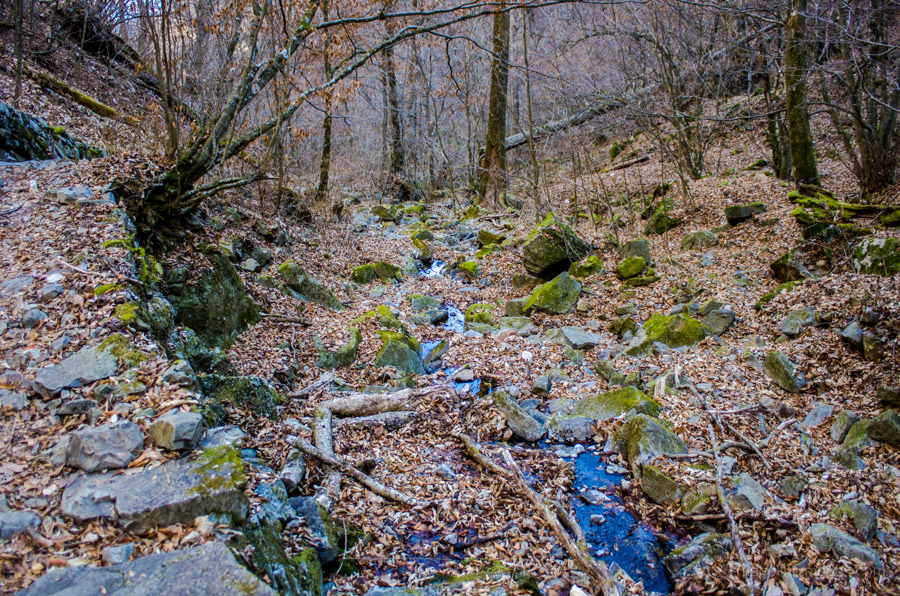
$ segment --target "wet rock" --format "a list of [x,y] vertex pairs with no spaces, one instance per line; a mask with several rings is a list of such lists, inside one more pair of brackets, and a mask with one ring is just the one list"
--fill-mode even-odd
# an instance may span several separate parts
[[308,531],[309,541],[315,548],[323,565],[327,565],[336,559],[342,550],[342,546],[334,523],[328,511],[324,508],[312,497],[295,497],[288,500],[290,505],[305,522]]
[[[287,294],[299,300],[306,302],[314,302],[334,310],[343,310],[343,305],[329,288],[309,275],[298,264],[286,260],[278,269],[278,274],[284,282],[287,289]],[[375,270],[377,276],[377,266]]]
[[686,544],[675,549],[663,560],[663,564],[672,576],[677,579],[696,572],[708,566],[717,558],[725,556],[732,550],[732,540],[728,535],[715,533],[705,533],[697,536]]
[[813,545],[821,552],[834,551],[839,557],[855,558],[880,569],[882,565],[879,556],[875,551],[847,533],[826,524],[819,523],[809,527],[809,533],[812,538]]
[[647,265],[645,261],[642,257],[630,257],[620,262],[615,271],[617,277],[621,280],[627,280],[638,276],[645,270]]
[[715,247],[718,243],[718,236],[711,231],[701,230],[685,235],[682,240],[681,245],[681,251],[690,251],[694,250]]
[[259,308],[247,295],[242,281],[232,263],[224,255],[214,254],[209,257],[212,267],[201,275],[195,282],[182,284],[177,287],[176,293],[170,293],[168,298],[177,311],[176,323],[191,328],[201,340],[208,346],[227,349],[246,328],[259,321]]
[[553,329],[544,334],[544,338],[549,341],[562,344],[579,350],[596,346],[598,342],[597,336],[578,327],[567,326],[561,328]]
[[106,547],[103,550],[101,556],[102,561],[108,565],[119,565],[128,561],[131,557],[134,550],[134,546],[131,542],[123,545]]
[[767,212],[766,206],[760,202],[740,205],[732,205],[726,206],[724,210],[726,219],[729,225],[734,226],[750,219],[756,214]]
[[138,596],[162,590],[168,596],[188,596],[198,594],[215,594],[219,596],[275,596],[276,592],[239,564],[230,549],[223,542],[211,542],[196,547],[141,557],[120,565],[104,567],[77,567],[57,568],[38,578],[21,596],[82,595],[102,593],[111,596]]
[[801,372],[795,370],[795,365],[784,355],[776,351],[772,351],[767,354],[763,365],[765,373],[781,388],[792,393],[798,393],[807,386],[807,382],[804,376]]
[[523,245],[524,265],[527,272],[532,275],[544,279],[549,279],[568,269],[573,264],[590,254],[591,248],[567,225],[557,220],[551,211],[546,218],[534,227],[527,237]]
[[841,411],[835,416],[835,420],[830,427],[830,435],[833,441],[842,444],[850,430],[860,419],[858,415],[851,411]]
[[582,285],[572,278],[567,272],[563,272],[552,280],[535,288],[525,301],[524,312],[529,313],[534,310],[554,314],[564,314],[571,311],[578,299]]
[[532,442],[540,440],[544,436],[545,432],[543,425],[539,422],[525,410],[505,391],[495,391],[492,395],[495,407],[503,414],[510,430],[518,437],[524,440]]
[[142,451],[144,436],[139,427],[131,421],[122,420],[97,427],[70,433],[70,438],[65,462],[70,466],[90,472],[113,469],[124,468]]
[[859,241],[854,248],[851,261],[854,268],[859,273],[891,276],[900,273],[900,241],[893,237],[888,238],[866,238]]
[[798,337],[801,333],[803,329],[815,323],[815,309],[812,307],[802,307],[791,311],[779,324],[778,328],[780,332],[789,337]]
[[549,376],[543,375],[535,379],[531,390],[532,394],[540,396],[545,396],[549,395],[552,389],[552,383]]
[[712,335],[719,336],[729,329],[735,321],[736,315],[734,311],[727,309],[717,309],[709,312],[704,319],[704,324],[708,326]]
[[808,278],[812,278],[813,276],[802,262],[794,250],[791,250],[786,253],[771,263],[770,268],[775,278],[783,284],[794,281],[800,281]]
[[231,446],[206,449],[195,457],[171,460],[159,467],[145,468],[133,475],[120,475],[104,474],[79,477],[64,490],[61,503],[61,513],[82,523],[96,519],[117,520],[118,525],[131,532],[140,533],[153,528],[179,523],[190,525],[197,516],[216,514],[226,514],[239,521],[247,517],[248,503],[244,490],[247,481],[239,451]]
[[896,447],[900,447],[900,416],[894,411],[886,410],[871,420],[866,430],[867,434],[872,440],[889,444]]
[[665,504],[677,501],[681,498],[684,493],[684,489],[682,485],[656,467],[649,465],[644,465],[642,469],[641,478],[641,488],[645,494],[658,504]]
[[639,472],[643,462],[663,454],[678,454],[687,453],[687,448],[679,436],[664,426],[662,422],[643,414],[638,414],[632,418],[615,433],[613,440],[616,451],[625,456],[633,472]]
[[41,524],[41,518],[37,515],[28,511],[8,511],[0,513],[0,539],[6,539],[26,531],[31,528],[35,528]]
[[827,419],[831,417],[834,407],[830,405],[820,404],[814,403],[813,407],[804,419],[801,424],[808,428],[815,428],[824,424]]
[[151,426],[149,432],[156,446],[165,449],[182,451],[195,448],[199,443],[202,437],[204,428],[203,419],[199,413],[182,411],[178,409],[173,409],[160,416]]
[[829,518],[836,520],[846,518],[850,519],[856,529],[859,533],[866,541],[870,541],[875,535],[877,528],[878,511],[869,505],[863,502],[851,500],[852,501],[846,501],[835,507],[829,513]]
[[658,342],[670,348],[694,345],[710,334],[710,328],[685,314],[671,315],[657,314],[652,315],[644,324],[626,348],[626,354],[634,356],[644,354],[649,351],[654,343]]
[[16,411],[20,411],[27,407],[29,401],[23,393],[14,392],[3,389],[0,389],[0,410],[11,409]]

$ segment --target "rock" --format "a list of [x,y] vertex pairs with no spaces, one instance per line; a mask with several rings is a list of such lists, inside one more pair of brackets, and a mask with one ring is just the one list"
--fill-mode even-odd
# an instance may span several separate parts
[[750,475],[742,472],[739,476],[731,478],[732,492],[727,497],[732,508],[737,513],[752,511],[760,512],[769,504],[773,503],[775,500],[771,493]]
[[842,444],[850,430],[860,419],[858,415],[851,411],[841,411],[836,415],[835,420],[832,424],[830,430],[830,435],[833,441]]
[[294,450],[296,452],[289,456],[288,460],[278,473],[278,479],[282,482],[287,494],[295,493],[301,485],[306,476],[306,467],[305,462],[299,451]]
[[7,539],[13,536],[24,532],[31,528],[35,528],[39,526],[41,522],[41,518],[37,515],[31,512],[25,511],[7,511],[0,513],[0,539]]
[[874,445],[876,443],[868,436],[868,427],[872,421],[863,419],[853,425],[847,433],[843,441],[839,450],[834,454],[834,460],[847,469],[860,470],[865,468],[865,462],[858,456],[861,450]]
[[621,280],[625,280],[636,277],[646,268],[646,261],[641,257],[630,257],[620,262],[615,271],[617,277]]
[[622,255],[623,259],[628,259],[634,257],[642,257],[647,264],[652,262],[648,241],[644,238],[637,238],[627,241],[622,247]]
[[588,332],[581,328],[570,326],[553,329],[544,334],[544,338],[549,341],[562,344],[579,350],[596,346],[598,342],[598,338],[593,334]]
[[544,436],[545,432],[543,425],[520,406],[515,401],[506,391],[495,391],[492,395],[495,407],[503,414],[510,430],[518,437],[524,440],[532,442],[540,440]]
[[571,444],[576,443],[582,443],[591,439],[596,433],[591,419],[583,416],[557,415],[553,415],[548,418],[546,425],[554,437]]
[[567,272],[563,272],[552,280],[535,288],[526,300],[523,311],[527,314],[534,310],[555,314],[564,314],[571,311],[578,299],[582,285],[572,278]]
[[101,557],[102,561],[108,565],[119,565],[128,561],[132,555],[134,550],[134,546],[131,542],[123,545],[107,547],[103,549]]
[[385,205],[376,205],[372,207],[372,214],[376,216],[380,220],[384,222],[394,222],[398,221],[402,215],[397,206],[393,205],[389,206]]
[[325,349],[318,337],[318,334],[314,335],[314,343],[318,351],[318,359],[317,364],[320,368],[327,369],[332,369],[351,366],[356,360],[358,355],[358,349],[362,341],[362,336],[360,330],[356,327],[351,327],[346,330],[350,338],[336,350],[332,351]]
[[778,386],[787,391],[793,393],[798,393],[807,386],[807,381],[801,372],[795,370],[795,366],[787,357],[780,353],[773,350],[767,354],[763,365],[764,371]]
[[793,249],[786,253],[771,263],[770,267],[776,279],[783,284],[794,281],[799,281],[813,277],[812,273],[805,267],[799,257]]
[[504,317],[499,320],[500,330],[512,330],[517,331],[519,335],[524,336],[534,335],[538,332],[538,328],[534,324],[532,320],[528,317]]
[[846,501],[835,507],[828,513],[831,519],[839,520],[843,518],[849,518],[858,532],[866,541],[870,541],[876,534],[877,526],[878,511],[866,503],[850,500],[852,501]]
[[239,264],[240,268],[245,271],[250,272],[256,272],[259,268],[259,264],[256,260],[251,257],[246,259]]
[[202,416],[198,413],[192,412],[185,412],[178,409],[173,409],[160,416],[150,427],[149,433],[158,448],[173,450],[189,450],[194,448],[199,444],[202,437],[204,428]]
[[469,306],[465,313],[465,324],[467,329],[470,328],[477,324],[488,325],[493,325],[494,321],[490,313],[494,305],[481,303],[477,303]]
[[548,396],[552,389],[552,383],[549,376],[543,375],[536,378],[533,383],[531,391],[533,395],[544,396]]
[[212,448],[226,446],[240,449],[243,443],[244,433],[238,426],[224,426],[209,429],[205,434],[199,446],[204,450]]
[[719,336],[731,327],[735,321],[736,315],[734,311],[727,309],[717,309],[709,312],[704,319],[704,324],[708,326],[712,335]]
[[803,329],[811,325],[815,322],[815,309],[812,307],[805,307],[792,310],[779,324],[778,328],[780,332],[789,337],[798,337],[801,333]]
[[11,409],[19,412],[28,406],[28,400],[24,394],[10,391],[4,389],[0,389],[0,410]]
[[729,225],[734,226],[752,218],[755,214],[767,212],[766,206],[761,201],[748,204],[726,206],[724,210],[726,219]]
[[809,483],[803,476],[794,474],[784,478],[779,481],[779,489],[784,495],[795,498],[799,498]]
[[684,235],[681,244],[681,251],[690,251],[694,250],[715,247],[718,243],[718,237],[715,233],[703,230]]
[[277,406],[284,402],[284,398],[276,391],[268,381],[259,377],[249,376],[232,376],[216,374],[208,374],[198,376],[199,387],[206,399],[201,410],[208,425],[212,427],[220,425],[224,420],[224,405],[229,404],[239,408],[250,410],[254,415],[267,417],[273,420],[277,418]]
[[573,277],[580,279],[586,278],[598,274],[603,273],[605,270],[602,260],[596,255],[590,255],[585,259],[577,263],[573,263],[569,269],[569,274]]
[[137,425],[127,420],[122,420],[94,428],[71,432],[67,451],[66,464],[90,472],[104,470],[124,468],[143,450],[143,434]]
[[61,502],[61,513],[82,523],[96,519],[117,520],[118,525],[130,532],[140,533],[153,528],[177,524],[191,525],[195,517],[214,514],[230,514],[238,522],[247,516],[248,502],[244,490],[247,481],[239,451],[232,447],[224,446],[206,449],[195,457],[171,460],[158,467],[148,467],[133,475],[120,475],[104,474],[78,477],[64,491]]
[[[278,269],[278,274],[284,282],[288,290],[287,294],[299,300],[306,302],[314,302],[334,310],[343,310],[343,305],[331,290],[308,274],[298,265],[290,261],[286,261]],[[375,268],[376,275],[378,275],[377,264]]]
[[57,412],[58,416],[76,416],[86,414],[93,408],[97,406],[97,402],[92,399],[81,398],[68,401],[61,405]]
[[22,596],[48,596],[57,595],[76,596],[102,593],[108,596],[139,596],[163,590],[169,596],[190,596],[198,594],[215,594],[221,596],[275,596],[276,592],[239,564],[229,548],[222,542],[210,542],[199,546],[141,557],[123,564],[104,567],[77,567],[55,568],[32,583]]
[[412,348],[406,343],[397,339],[389,339],[378,352],[374,364],[377,367],[393,366],[398,372],[422,375],[426,373],[423,361],[418,351]]
[[39,300],[44,303],[49,302],[61,295],[64,291],[63,285],[56,283],[45,284],[41,290],[40,296]]
[[687,448],[679,436],[667,428],[660,422],[644,414],[638,414],[632,418],[616,432],[613,438],[614,447],[619,453],[623,454],[634,472],[639,472],[643,462],[663,454],[680,454],[687,453]]
[[900,447],[900,416],[894,411],[886,410],[871,420],[866,430],[868,437],[875,441],[889,444],[896,447]]
[[181,359],[177,359],[171,363],[167,369],[160,375],[160,381],[167,385],[175,385],[188,388],[196,388],[198,382],[193,370],[189,363],[185,360]]
[[868,238],[860,240],[853,249],[851,262],[855,270],[860,273],[887,276],[892,276],[900,273],[900,241],[893,237],[887,238]]
[[644,465],[642,469],[641,478],[641,488],[645,494],[658,504],[665,504],[677,501],[681,498],[684,493],[683,487],[671,477],[664,473],[657,467],[649,465]]
[[591,252],[590,246],[577,236],[571,228],[563,223],[558,221],[552,212],[546,216],[546,218],[534,227],[527,237],[523,245],[524,265],[527,272],[532,275],[544,279],[550,279],[562,272],[567,271],[570,266],[584,258]]
[[809,528],[809,533],[812,538],[813,545],[821,552],[834,551],[838,556],[858,559],[869,565],[873,565],[880,569],[882,565],[878,554],[872,549],[850,535],[827,524],[817,523]]
[[862,353],[864,360],[871,361],[878,361],[884,359],[885,353],[884,342],[872,332],[867,331],[862,334]]
[[882,385],[876,391],[876,397],[884,403],[896,407],[900,407],[900,388]]
[[682,224],[683,220],[677,218],[670,215],[672,205],[665,201],[654,213],[649,219],[644,230],[644,234],[654,234],[659,235],[664,234],[668,231]]
[[524,314],[525,299],[515,299],[513,300],[509,300],[506,302],[504,307],[505,315],[509,317],[520,317]]
[[840,332],[841,338],[856,349],[862,349],[863,330],[856,321],[852,322]]
[[336,530],[336,526],[328,511],[324,508],[312,497],[295,497],[288,500],[290,505],[305,522],[308,532],[309,542],[314,546],[323,565],[327,565],[336,559],[342,550],[342,545]]
[[434,309],[438,309],[441,305],[439,300],[433,297],[420,294],[412,294],[408,298],[412,310],[419,312]]
[[186,283],[178,286],[176,294],[170,291],[169,298],[177,313],[176,323],[191,328],[206,345],[227,349],[247,327],[259,321],[259,307],[247,296],[243,283],[231,262],[225,256],[214,254],[209,257],[212,268],[206,271],[193,283]]
[[377,277],[383,280],[400,279],[400,267],[384,261],[377,261],[373,267],[374,272]]
[[480,269],[477,261],[464,261],[456,263],[454,270],[463,274],[470,279],[476,279],[480,274]]
[[818,404],[814,404],[814,406],[801,423],[805,428],[815,428],[824,424],[827,419],[831,417],[834,409],[833,405]]
[[83,186],[74,186],[52,189],[47,192],[47,196],[55,199],[61,203],[66,204],[74,204],[82,200],[90,200],[94,198],[94,193],[90,187],[81,185]]
[[370,264],[364,264],[353,269],[350,277],[353,282],[362,285],[372,282],[378,276],[376,275],[374,265]]
[[275,241],[278,235],[277,231],[270,228],[265,221],[259,219],[255,221],[253,228],[256,233],[262,238],[270,242]]
[[626,354],[634,356],[644,354],[649,351],[655,342],[659,342],[670,348],[694,345],[710,334],[710,328],[685,314],[671,315],[657,314],[652,315],[644,324],[626,348]]
[[570,413],[575,416],[583,416],[595,421],[609,420],[633,410],[638,413],[656,417],[663,407],[634,386],[628,386],[620,389],[589,397],[577,402],[575,406]]
[[38,308],[30,308],[23,313],[21,320],[22,327],[26,329],[31,329],[37,327],[42,322],[47,319],[47,314]]
[[426,355],[423,360],[426,369],[431,370],[435,370],[439,367],[441,359],[445,355],[449,348],[449,345],[446,339],[437,343]]
[[704,533],[693,538],[690,542],[675,549],[663,559],[663,564],[672,576],[677,579],[698,571],[708,566],[717,558],[725,556],[732,550],[732,540],[728,535],[715,533]]
[[701,305],[698,311],[700,315],[705,316],[709,315],[712,311],[723,309],[725,305],[721,301],[714,299],[709,299]]
[[483,229],[478,231],[477,236],[477,242],[479,247],[484,247],[493,244],[499,245],[506,239],[506,235],[492,230]]

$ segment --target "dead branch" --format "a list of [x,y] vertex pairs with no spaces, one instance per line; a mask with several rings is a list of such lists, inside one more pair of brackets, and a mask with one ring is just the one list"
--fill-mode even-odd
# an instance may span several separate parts
[[303,317],[297,317],[279,314],[277,313],[260,313],[260,317],[278,323],[291,323],[298,324],[304,327],[308,327],[312,324],[309,320]]
[[[334,458],[332,420],[332,412],[326,408],[319,407],[314,413],[313,435],[316,446],[319,450]],[[333,504],[340,494],[341,474],[337,469],[330,469],[325,481],[316,492],[315,498],[324,508],[330,511]]]
[[367,416],[348,418],[338,418],[333,421],[333,425],[338,428],[347,428],[351,429],[362,428],[372,428],[380,426],[390,430],[395,429],[412,420],[417,416],[417,412],[408,410],[401,410],[394,412],[388,412]]
[[321,462],[336,468],[373,492],[389,500],[395,501],[413,507],[426,507],[430,505],[429,501],[418,500],[379,482],[338,457],[329,455],[318,449],[310,443],[302,439],[295,439],[290,443],[306,454],[317,459]]
[[318,389],[331,383],[335,377],[333,373],[325,373],[321,378],[307,387],[288,394],[285,396],[290,399],[304,397]]
[[502,453],[503,459],[521,491],[535,507],[579,568],[586,573],[599,588],[604,596],[618,596],[618,590],[605,564],[594,559],[586,551],[579,547],[565,529],[559,520],[556,512],[551,509],[540,495],[529,486],[523,475],[521,470],[508,450],[504,449]]
[[632,166],[649,161],[649,156],[645,155],[621,163],[601,170],[597,173],[606,173],[626,169]]
[[465,446],[467,455],[480,466],[503,477],[512,478],[511,472],[487,458],[481,451],[476,442],[470,436],[460,432],[453,432],[453,436],[459,439]]
[[581,548],[586,551],[587,547],[587,541],[583,531],[577,521],[565,508],[559,501],[555,500],[552,503],[558,517],[563,524],[575,537],[576,544]]
[[451,388],[447,386],[440,385],[419,389],[406,389],[395,392],[382,394],[369,394],[357,393],[323,402],[319,407],[326,407],[331,410],[334,415],[344,417],[359,417],[394,411],[414,409],[414,403],[421,399],[443,394],[448,397],[455,394]]

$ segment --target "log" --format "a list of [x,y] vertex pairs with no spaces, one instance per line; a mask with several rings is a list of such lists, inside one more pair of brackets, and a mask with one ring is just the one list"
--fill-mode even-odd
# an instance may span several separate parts
[[[326,408],[319,407],[314,413],[313,435],[316,446],[319,450],[334,458],[332,419],[332,412]],[[330,469],[327,474],[325,482],[320,486],[315,495],[316,501],[326,509],[330,511],[333,504],[340,494],[341,480],[341,472],[335,469]]]
[[453,436],[459,439],[465,446],[467,455],[474,461],[482,467],[495,473],[503,477],[513,479],[512,473],[508,470],[490,460],[483,454],[475,441],[470,436],[460,432],[453,432]]
[[504,449],[502,453],[503,458],[519,489],[535,507],[579,568],[589,576],[595,586],[599,588],[604,596],[618,596],[618,590],[605,564],[593,558],[574,541],[565,529],[558,518],[556,513],[544,500],[541,496],[530,487],[509,451]]
[[113,108],[102,103],[82,92],[66,84],[48,73],[38,71],[25,67],[25,72],[38,83],[60,94],[64,95],[98,115],[105,118],[121,121],[130,126],[136,128],[141,124],[136,118],[124,114]]
[[344,417],[354,417],[369,416],[386,412],[402,410],[412,410],[416,401],[425,398],[443,394],[447,397],[455,396],[454,390],[448,386],[433,386],[428,388],[416,389],[406,389],[390,393],[378,394],[369,394],[357,393],[323,402],[320,406],[330,409],[334,415]]
[[381,426],[390,430],[398,428],[404,424],[416,418],[417,414],[416,411],[404,410],[393,412],[387,412],[368,416],[348,418],[339,418],[333,421],[333,425],[338,428],[345,429],[370,428]]
[[610,167],[601,170],[597,173],[606,173],[626,169],[632,166],[649,161],[649,156],[645,155],[646,156],[642,156],[628,160]]

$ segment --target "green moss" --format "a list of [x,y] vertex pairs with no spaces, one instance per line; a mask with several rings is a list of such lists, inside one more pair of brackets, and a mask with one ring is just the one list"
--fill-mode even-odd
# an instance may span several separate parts
[[577,263],[573,263],[569,270],[569,274],[573,277],[581,279],[604,272],[604,266],[602,260],[596,255],[590,255],[585,259]]
[[347,342],[342,345],[334,352],[324,349],[317,335],[314,336],[314,341],[319,354],[318,361],[318,366],[326,369],[330,369],[349,366],[355,362],[358,353],[358,349],[362,339],[361,333],[359,329],[355,327],[350,327],[347,331],[350,337]]
[[377,277],[374,265],[370,264],[364,264],[353,269],[350,277],[353,282],[362,285],[370,283]]
[[613,418],[632,410],[655,417],[661,412],[662,406],[635,387],[625,387],[600,395],[589,397],[579,402],[571,412],[571,416],[582,416],[597,420],[605,420]]
[[94,289],[94,296],[101,296],[105,294],[115,290],[122,289],[122,286],[118,284],[103,284]]
[[467,308],[465,315],[465,320],[466,324],[478,323],[480,324],[493,325],[494,323],[490,312],[493,307],[491,304],[477,303]]
[[110,353],[116,357],[120,363],[133,368],[138,367],[143,363],[152,359],[155,355],[135,348],[129,339],[120,333],[115,333],[108,337],[99,344],[99,349]]
[[463,212],[461,219],[465,221],[466,220],[470,220],[476,218],[481,215],[482,211],[478,205],[472,205]]
[[118,318],[124,325],[140,330],[144,330],[149,329],[149,325],[145,320],[146,316],[141,305],[135,302],[128,302],[117,306],[114,311],[114,316]]
[[198,467],[191,469],[191,473],[201,476],[200,484],[189,489],[190,494],[199,494],[205,496],[230,488],[238,490],[243,490],[247,483],[247,478],[244,469],[240,451],[234,447],[229,445],[206,449],[202,452],[199,459],[203,463]]
[[202,393],[219,404],[229,403],[239,408],[247,408],[255,415],[267,417],[273,419],[277,419],[277,406],[287,401],[264,380],[258,377],[210,374],[198,376]]
[[778,285],[771,291],[761,296],[754,306],[755,310],[760,310],[769,302],[777,296],[783,293],[791,292],[797,286],[802,283],[802,279],[797,281],[791,281]]
[[389,341],[394,340],[405,344],[418,353],[421,349],[420,345],[414,337],[408,334],[385,330],[379,330],[377,333],[383,345],[386,346]]
[[477,261],[465,261],[457,264],[456,269],[463,272],[471,279],[477,278],[480,274],[480,269]]
[[311,582],[309,589],[312,596],[322,596],[323,580],[322,565],[317,552],[315,548],[307,548],[298,555],[292,558],[292,562],[299,568],[304,569]]
[[664,315],[656,313],[646,321],[626,351],[628,355],[640,355],[646,353],[655,342],[660,342],[671,348],[694,345],[710,334],[709,327],[685,314],[671,315]]
[[582,287],[580,283],[572,278],[567,272],[563,272],[552,280],[536,287],[528,297],[522,310],[526,313],[536,310],[556,314],[564,314],[570,311],[577,301]]
[[657,275],[647,275],[649,276],[635,277],[628,279],[623,282],[622,287],[639,287],[648,286],[659,281],[661,277]]
[[496,244],[489,244],[477,251],[476,256],[475,254],[476,259],[481,259],[491,254],[501,252],[501,248]]

